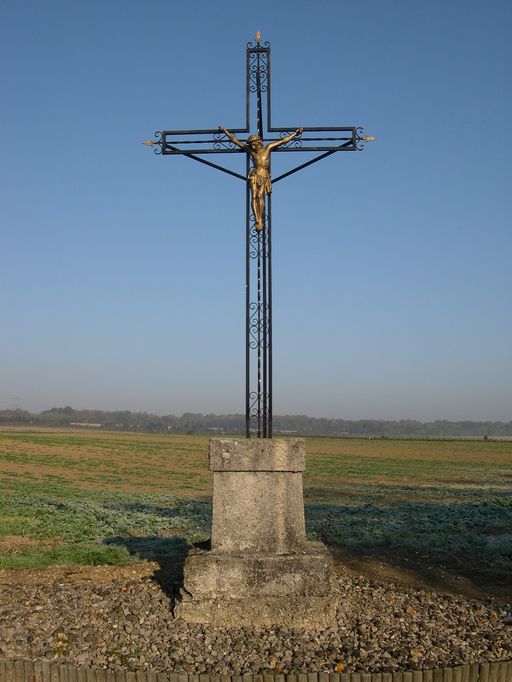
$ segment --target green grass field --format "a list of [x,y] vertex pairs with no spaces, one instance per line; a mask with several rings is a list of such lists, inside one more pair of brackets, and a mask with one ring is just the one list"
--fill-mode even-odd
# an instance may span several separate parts
[[[122,564],[141,559],[168,556],[192,543],[208,539],[211,519],[211,476],[207,467],[207,438],[196,436],[14,431],[0,431],[0,569],[39,568],[56,564]],[[493,582],[512,573],[512,441],[429,441],[314,438],[307,440],[307,469],[304,479],[308,535],[353,556],[385,557],[392,560],[442,561],[457,572]]]

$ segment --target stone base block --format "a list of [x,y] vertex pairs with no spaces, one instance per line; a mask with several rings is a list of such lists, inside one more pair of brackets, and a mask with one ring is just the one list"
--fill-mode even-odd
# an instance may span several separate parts
[[212,549],[215,553],[238,554],[242,552],[288,554],[300,552],[306,540],[304,513],[302,473],[305,467],[305,444],[303,439],[267,439],[256,438],[244,440],[211,439],[209,446],[210,468],[213,472],[213,512],[211,542]]
[[176,606],[175,615],[190,622],[211,623],[220,626],[251,626],[278,625],[292,627],[324,627],[334,621],[338,600],[338,588],[331,557],[321,543],[307,543],[306,552],[286,555],[238,554],[219,554],[197,550],[192,551],[186,561],[181,602]]
[[221,627],[262,627],[269,626],[295,628],[322,629],[335,623],[338,600],[331,597],[256,597],[239,600],[214,599],[181,601],[176,610],[176,617],[181,618],[190,623],[206,623]]

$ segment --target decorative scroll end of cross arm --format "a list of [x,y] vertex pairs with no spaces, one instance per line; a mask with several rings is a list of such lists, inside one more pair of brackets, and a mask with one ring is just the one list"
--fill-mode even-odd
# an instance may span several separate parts
[[365,144],[376,140],[377,138],[375,136],[364,134],[364,130],[359,126],[356,130],[356,146],[355,144],[357,150],[364,150]]
[[163,153],[163,149],[162,132],[157,130],[154,134],[156,139],[150,139],[143,141],[143,144],[149,147],[152,147],[155,154],[159,155]]

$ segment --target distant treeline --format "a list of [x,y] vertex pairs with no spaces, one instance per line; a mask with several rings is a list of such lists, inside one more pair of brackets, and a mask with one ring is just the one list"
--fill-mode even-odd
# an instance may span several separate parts
[[[65,427],[158,433],[213,434],[236,434],[245,432],[245,416],[240,414],[221,415],[194,413],[185,413],[179,417],[174,415],[160,416],[145,412],[87,410],[76,410],[69,406],[47,410],[35,415],[23,409],[0,410],[0,425],[21,425]],[[415,437],[419,438],[440,437],[483,437],[512,436],[512,421],[507,422],[445,421],[422,422],[414,420],[351,420],[308,417],[303,415],[274,416],[273,425],[275,435],[334,436]]]

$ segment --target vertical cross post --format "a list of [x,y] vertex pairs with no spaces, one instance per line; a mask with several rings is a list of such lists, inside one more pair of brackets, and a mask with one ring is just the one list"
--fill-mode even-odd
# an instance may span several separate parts
[[[247,184],[246,200],[246,437],[272,438],[272,290],[271,227],[271,194],[266,197],[263,230],[256,229],[255,218],[251,209],[251,192]],[[251,104],[255,105],[258,136],[263,140],[263,92],[269,93],[270,47],[266,43],[263,47],[258,39],[255,45],[249,43],[247,47],[246,106],[250,116]],[[267,115],[270,115],[269,109],[270,99],[266,98]],[[250,159],[247,155],[247,176],[250,170]]]

